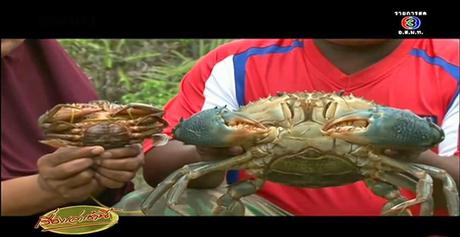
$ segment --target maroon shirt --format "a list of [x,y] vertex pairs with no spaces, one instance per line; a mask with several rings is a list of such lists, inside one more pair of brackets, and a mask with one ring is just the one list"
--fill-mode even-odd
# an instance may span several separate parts
[[97,94],[90,81],[78,66],[68,55],[56,40],[26,40],[6,56],[2,57],[1,76],[1,181],[18,177],[36,174],[37,170],[36,162],[43,155],[55,150],[37,141],[44,138],[37,121],[40,116],[57,104],[62,103],[85,102],[98,99]]

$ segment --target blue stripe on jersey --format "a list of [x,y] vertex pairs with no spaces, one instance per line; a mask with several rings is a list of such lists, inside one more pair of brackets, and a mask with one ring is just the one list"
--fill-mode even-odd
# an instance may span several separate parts
[[[303,42],[295,40],[290,46],[283,46],[275,45],[262,48],[251,48],[242,53],[238,54],[233,57],[234,68],[235,82],[236,95],[239,106],[243,106],[245,103],[245,91],[246,69],[246,64],[249,57],[257,55],[262,55],[278,53],[287,53],[291,51],[296,48],[303,47]],[[230,184],[237,182],[239,177],[239,172],[235,170],[231,170],[227,172],[227,183]]]
[[262,48],[251,48],[242,53],[235,55],[233,59],[234,67],[235,82],[236,92],[237,101],[240,106],[244,105],[245,91],[246,69],[246,64],[249,57],[257,55],[261,55],[279,53],[287,53],[298,47],[303,47],[303,42],[295,40],[290,46],[283,46],[275,45]]
[[[452,64],[440,57],[432,57],[427,54],[424,50],[418,49],[412,49],[410,53],[412,55],[417,57],[421,57],[424,61],[430,64],[439,66],[447,72],[455,79],[456,79],[458,84],[460,80],[460,67]],[[456,92],[450,102],[448,106],[447,112],[451,107],[456,98],[459,94],[459,85],[457,85],[457,89]]]
[[441,67],[442,68],[458,81],[460,80],[460,67],[455,65],[451,64],[442,58],[440,57],[432,57],[427,54],[424,50],[418,49],[412,49],[410,53],[412,55],[417,57],[421,57],[425,61],[430,64],[436,65]]

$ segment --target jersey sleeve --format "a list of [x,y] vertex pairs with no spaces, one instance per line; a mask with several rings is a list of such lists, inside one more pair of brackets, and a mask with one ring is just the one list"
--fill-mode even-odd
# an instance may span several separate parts
[[443,130],[445,135],[445,139],[439,145],[439,156],[449,156],[454,155],[459,156],[459,115],[459,99],[458,88],[457,92],[454,98],[450,104],[441,126]]
[[[226,56],[223,54],[219,55],[219,48],[199,60],[189,73],[186,74],[181,82],[178,94],[165,105],[164,112],[164,118],[170,125],[162,132],[171,137],[173,128],[177,125],[181,118],[186,119],[199,111],[218,106],[222,106],[226,105],[230,110],[238,108],[238,104],[236,99],[234,75],[233,62],[233,55]],[[144,141],[144,152],[147,152],[154,147],[151,139]]]
[[450,156],[454,155],[459,156],[459,107],[460,75],[460,60],[459,56],[460,50],[459,45],[460,41],[457,39],[433,39],[431,45],[427,49],[430,55],[424,57],[424,60],[435,66],[438,70],[436,72],[440,79],[438,83],[438,92],[442,101],[442,105],[440,109],[443,116],[442,121],[438,122],[445,134],[445,138],[438,146],[438,154],[441,156]]

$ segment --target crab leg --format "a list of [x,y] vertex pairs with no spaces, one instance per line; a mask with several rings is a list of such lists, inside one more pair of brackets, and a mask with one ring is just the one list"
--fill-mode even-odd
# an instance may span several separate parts
[[71,124],[75,118],[77,118],[102,110],[99,108],[82,108],[75,105],[57,105],[48,112],[43,115],[39,117],[39,123],[42,124],[47,122],[60,121],[69,121]]
[[[403,196],[401,194],[397,186],[394,185],[390,183],[383,182],[373,179],[366,179],[364,180],[366,184],[369,187],[373,193],[388,200],[388,201],[384,206],[382,209],[382,213],[388,215],[390,209],[399,204],[407,201],[407,199]],[[407,209],[402,212],[397,215],[403,215],[412,216],[411,211]]]
[[[171,174],[164,180],[160,183],[158,185],[149,195],[144,201],[141,206],[142,211],[145,213],[159,200],[162,195],[163,195],[177,183],[182,177],[186,177],[186,174],[194,169],[198,169],[201,167],[206,166],[212,164],[212,162],[200,162],[192,164],[186,165],[182,168],[177,170]],[[186,180],[182,180],[182,182],[189,182]]]
[[162,118],[155,115],[150,115],[148,116],[142,117],[131,120],[127,122],[130,125],[149,124],[154,123],[159,123],[159,125],[167,123],[162,119]]
[[144,116],[153,113],[157,113],[160,117],[162,113],[162,111],[158,109],[146,104],[136,103],[132,103],[125,106],[125,107],[118,111],[113,114],[116,115],[123,114],[128,115],[132,118],[136,117],[137,116]]
[[[152,138],[154,141],[156,146],[165,145],[169,140],[169,139],[166,135],[162,134],[160,134],[161,130],[161,126],[159,129],[159,127],[155,125],[152,125],[148,126],[137,126],[131,127],[128,129],[132,132],[130,136],[134,139]],[[136,144],[139,141],[135,140]],[[149,129],[151,130],[146,130]]]
[[66,140],[60,139],[49,139],[45,140],[40,140],[39,142],[46,145],[56,148],[70,146],[81,146],[81,143],[77,142],[71,142]]
[[77,141],[81,140],[82,136],[80,135],[63,134],[59,134],[51,133],[46,135],[48,136],[46,137],[51,138],[63,139],[68,140]]
[[208,162],[202,162],[186,165],[182,168],[177,170],[170,175],[158,185],[144,202],[141,207],[144,213],[147,213],[147,210],[151,208],[160,197],[169,191],[167,198],[167,206],[171,209],[177,211],[174,206],[177,204],[178,200],[185,190],[190,180],[195,179],[212,172],[219,171],[224,171],[237,166],[242,163],[249,161],[252,158],[251,153],[247,152],[244,154],[220,161]]
[[156,127],[153,125],[149,125],[147,126],[133,126],[129,127],[129,130],[132,132],[137,132],[148,131],[149,129],[153,129]]
[[265,181],[261,179],[256,179],[254,180],[245,180],[229,186],[226,193],[220,197],[217,201],[218,206],[214,209],[213,213],[217,215],[223,215],[228,216],[226,215],[237,216],[243,216],[245,212],[245,208],[244,204],[239,200],[243,197],[251,195],[257,192],[261,188]]
[[157,130],[158,130],[162,129],[155,125],[149,125],[147,126],[133,126],[129,127],[129,130],[132,132],[140,132],[144,131],[147,132]]
[[169,141],[169,137],[167,135],[159,133],[160,134],[154,134],[151,136],[153,140],[154,144],[156,147],[166,145]]
[[446,199],[448,212],[450,216],[459,216],[459,208],[460,210],[459,203],[459,194],[454,179],[445,171],[441,169],[434,167],[421,164],[417,164],[415,165],[421,168],[434,177],[440,179],[443,184],[443,191]]
[[421,207],[420,214],[422,216],[433,215],[433,198],[432,200],[433,181],[430,175],[429,175],[423,170],[415,166],[416,165],[406,164],[390,158],[383,155],[376,155],[369,151],[369,157],[376,159],[381,159],[382,163],[393,167],[407,172],[412,175],[418,179],[418,181],[415,188],[416,192],[416,198],[399,204],[391,208],[389,211],[400,211],[406,209],[411,206],[421,203]]
[[46,132],[49,131],[60,132],[77,127],[76,125],[68,122],[62,121],[57,121],[53,123],[45,123],[40,125],[42,129]]

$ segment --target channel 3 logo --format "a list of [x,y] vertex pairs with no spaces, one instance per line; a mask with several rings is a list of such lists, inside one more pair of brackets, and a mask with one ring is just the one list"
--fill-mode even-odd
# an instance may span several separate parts
[[414,30],[418,29],[421,25],[421,19],[416,16],[406,16],[401,20],[401,24],[404,29],[409,30]]

